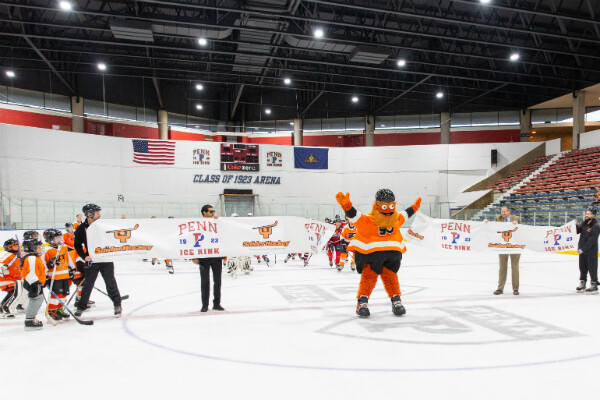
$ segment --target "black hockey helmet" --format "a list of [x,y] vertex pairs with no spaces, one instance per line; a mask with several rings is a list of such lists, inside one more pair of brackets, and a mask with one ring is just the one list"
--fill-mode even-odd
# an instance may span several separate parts
[[65,228],[74,227],[74,224],[70,222],[66,222],[68,223],[65,223]]
[[37,231],[27,231],[23,233],[23,237],[24,241],[27,240],[36,239],[36,241],[39,237],[39,235]]
[[93,217],[94,213],[97,211],[101,211],[101,207],[95,204],[86,204],[82,209],[83,214],[87,217]]
[[36,251],[37,247],[42,245],[42,242],[38,240],[32,239],[28,239],[30,240],[25,240],[23,243],[23,248],[25,252],[30,253],[36,253]]
[[52,244],[54,238],[63,236],[61,231],[57,229],[51,228],[46,230],[43,233],[44,238],[47,243]]
[[18,248],[19,244],[17,240],[15,239],[10,238],[5,241],[3,245],[5,251],[15,254],[18,252]]
[[376,192],[376,201],[380,201],[382,202],[389,203],[395,201],[395,196],[393,192],[391,190],[387,189],[381,189]]

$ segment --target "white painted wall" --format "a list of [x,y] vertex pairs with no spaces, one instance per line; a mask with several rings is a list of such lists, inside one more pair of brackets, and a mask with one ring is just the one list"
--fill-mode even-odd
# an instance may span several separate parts
[[597,147],[600,146],[600,130],[595,130],[593,131],[587,132],[580,134],[579,139],[580,137],[580,149],[585,149],[593,147]]
[[[258,195],[262,213],[297,215],[317,217],[324,213],[328,215],[337,207],[334,197],[338,191],[350,192],[352,201],[364,211],[369,211],[376,191],[384,186],[392,189],[402,207],[410,205],[420,195],[426,204],[446,203],[465,189],[496,172],[538,145],[534,143],[471,144],[385,147],[329,148],[329,170],[294,169],[293,146],[260,145],[261,171],[244,175],[275,176],[281,178],[281,185],[193,183],[195,174],[226,175],[220,171],[220,143],[180,141],[176,144],[176,166],[143,166],[132,162],[132,139],[107,137],[0,124],[0,186],[2,195],[17,202],[25,199],[32,204],[33,200],[48,204],[43,216],[37,215],[36,221],[71,220],[84,203],[116,204],[117,196],[122,194],[126,200],[111,211],[117,218],[122,213],[143,217],[153,215],[161,216],[161,204],[176,204],[174,216],[198,215],[198,207],[205,203],[219,204],[219,196],[226,188],[251,189]],[[192,151],[197,148],[209,149],[211,164],[206,166],[193,165]],[[266,154],[269,150],[283,153],[283,167],[266,167]],[[490,150],[498,149],[498,164],[492,169],[490,161]],[[72,202],[58,206],[60,217],[56,217],[56,201]]]

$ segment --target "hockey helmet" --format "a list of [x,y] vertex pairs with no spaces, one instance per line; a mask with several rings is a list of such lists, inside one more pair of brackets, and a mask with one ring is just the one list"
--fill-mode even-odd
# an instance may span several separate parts
[[6,240],[3,245],[5,251],[15,254],[17,253],[19,249],[19,245],[17,240],[12,238],[7,240]]
[[82,211],[86,217],[90,217],[90,218],[94,216],[95,212],[100,211],[101,211],[101,207],[95,204],[85,204],[87,205],[83,206]]
[[61,231],[57,229],[51,228],[44,231],[43,235],[46,242],[52,245],[54,241],[55,238],[60,237],[58,238],[63,238],[63,235]]
[[30,253],[36,253],[38,256],[42,254],[37,252],[37,248],[41,246],[42,242],[38,240],[34,239],[28,239],[30,240],[25,240],[23,243],[23,248],[25,252]]
[[74,227],[73,223],[69,222],[65,223],[65,228]]
[[240,216],[236,213],[233,213],[232,212],[231,217],[238,217]]
[[26,231],[25,233],[24,231],[23,238],[24,240],[39,239],[39,235],[37,231]]

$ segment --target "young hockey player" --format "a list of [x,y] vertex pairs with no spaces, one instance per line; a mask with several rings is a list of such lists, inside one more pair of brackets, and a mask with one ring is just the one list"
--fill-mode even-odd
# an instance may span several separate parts
[[35,318],[43,302],[43,288],[46,282],[46,269],[41,258],[41,247],[42,243],[38,240],[31,239],[23,241],[23,249],[26,254],[23,259],[22,266],[23,286],[28,292],[29,302],[26,311],[24,326],[26,330],[37,330],[43,328],[43,323]]
[[58,322],[64,319],[70,319],[69,313],[63,308],[58,299],[64,303],[66,298],[69,293],[69,281],[72,276],[70,265],[69,267],[68,247],[64,245],[64,241],[62,233],[57,229],[49,229],[43,232],[45,239],[50,246],[44,254],[43,259],[47,269],[47,277],[51,282],[51,289],[56,295],[52,294],[49,299],[48,312],[49,316],[54,320]]
[[349,259],[351,262],[351,268],[353,272],[356,267],[353,252],[348,250],[347,248],[356,233],[356,227],[347,220],[346,226],[343,228],[342,232],[341,259],[340,264],[342,270],[345,264]]
[[406,250],[400,230],[403,223],[420,209],[421,197],[417,199],[414,204],[401,212],[397,212],[394,192],[388,189],[379,189],[376,194],[370,214],[364,215],[354,208],[348,194],[338,193],[336,198],[351,223],[356,226],[357,231],[348,249],[355,252],[357,271],[362,275],[357,295],[357,304],[356,313],[361,317],[368,317],[370,313],[368,306],[368,301],[380,275],[386,291],[391,300],[393,314],[399,316],[407,313],[401,301],[401,294],[398,276],[402,255]]
[[9,239],[4,242],[4,252],[0,252],[0,290],[7,293],[0,303],[0,318],[15,318],[16,307],[23,292],[21,278],[21,261],[18,256],[19,250],[19,245],[16,239]]
[[64,244],[70,249],[68,250],[73,250],[74,248],[74,227],[72,223],[66,223],[65,225],[66,231],[63,236],[64,240]]
[[342,230],[341,225],[341,219],[336,219],[334,222],[335,226],[335,230],[333,234],[327,243],[328,256],[329,260],[329,265],[333,267],[333,255],[335,252],[335,260],[336,268],[341,272],[340,263],[341,237]]
[[30,240],[35,240],[39,241],[39,235],[37,231],[27,231],[23,233],[23,241]]

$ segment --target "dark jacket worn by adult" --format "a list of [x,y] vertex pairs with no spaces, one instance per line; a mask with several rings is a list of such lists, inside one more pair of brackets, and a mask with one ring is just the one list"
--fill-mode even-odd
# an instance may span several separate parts
[[87,237],[86,230],[89,226],[87,220],[80,224],[77,228],[74,233],[74,248],[79,256],[80,257],[85,260],[85,259],[89,254],[87,247]]
[[600,226],[595,218],[584,221],[579,225],[577,225],[577,231],[580,235],[578,245],[578,249],[582,250],[583,254],[598,254],[598,238],[600,234]]

